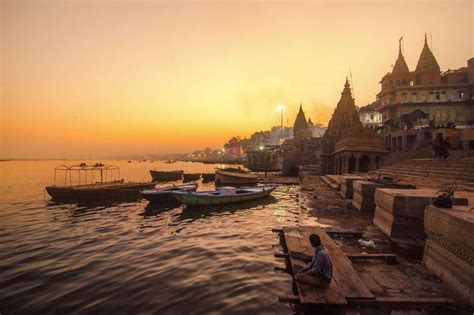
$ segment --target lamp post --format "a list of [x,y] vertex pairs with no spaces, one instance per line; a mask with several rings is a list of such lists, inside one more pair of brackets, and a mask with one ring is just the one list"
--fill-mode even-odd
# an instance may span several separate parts
[[283,137],[283,127],[284,129],[283,120],[283,114],[285,107],[285,105],[281,104],[280,103],[277,107],[277,109],[280,113],[281,117],[281,122],[280,137],[280,141]]

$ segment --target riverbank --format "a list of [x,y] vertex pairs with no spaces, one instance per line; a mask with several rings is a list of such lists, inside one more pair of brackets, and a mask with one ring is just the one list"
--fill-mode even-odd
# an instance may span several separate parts
[[[422,263],[419,257],[415,258],[409,246],[402,246],[396,244],[377,227],[373,223],[373,214],[359,211],[352,207],[350,200],[343,199],[338,192],[331,188],[321,180],[319,176],[304,174],[301,178],[299,193],[299,201],[300,213],[299,226],[316,226],[321,227],[328,231],[335,231],[352,232],[343,236],[332,235],[333,240],[347,256],[354,256],[361,254],[396,254],[397,264],[388,264],[380,259],[351,259],[352,265],[369,290],[377,297],[398,299],[431,298],[446,298],[456,302],[460,302],[456,292],[427,269]],[[452,307],[447,307],[436,308],[437,311],[452,311]],[[388,312],[393,308],[387,308]]]

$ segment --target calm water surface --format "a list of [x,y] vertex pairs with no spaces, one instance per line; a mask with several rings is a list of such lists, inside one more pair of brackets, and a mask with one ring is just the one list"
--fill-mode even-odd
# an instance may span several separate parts
[[[0,313],[90,313],[94,312],[196,313],[212,312],[225,313],[291,313],[289,307],[278,302],[278,296],[291,294],[291,278],[286,274],[275,271],[273,267],[282,263],[272,255],[279,250],[277,237],[270,228],[296,224],[298,217],[297,186],[281,186],[268,198],[261,201],[223,207],[189,208],[174,205],[166,206],[152,205],[143,200],[96,204],[60,204],[52,202],[44,190],[44,186],[52,184],[54,167],[59,164],[75,164],[80,161],[9,161],[0,163]],[[181,163],[101,161],[120,166],[123,179],[137,181],[150,181],[148,169],[183,169],[188,172],[212,172],[215,166],[196,163]]]

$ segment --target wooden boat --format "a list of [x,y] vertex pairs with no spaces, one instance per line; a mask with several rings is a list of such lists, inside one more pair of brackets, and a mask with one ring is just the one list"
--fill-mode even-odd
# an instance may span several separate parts
[[[46,190],[51,197],[56,200],[88,201],[127,197],[140,196],[140,190],[152,188],[157,184],[154,182],[139,183],[131,182],[126,182],[122,179],[118,179],[120,172],[118,166],[109,165],[105,165],[101,163],[97,163],[94,165],[89,165],[82,163],[79,165],[60,165],[55,168],[54,181],[54,185],[46,187]],[[64,185],[56,185],[58,171],[64,174]],[[74,174],[75,181],[73,184],[73,174]]]
[[153,180],[156,181],[160,182],[173,181],[181,180],[182,176],[184,172],[183,170],[167,171],[162,171],[150,170],[150,174]]
[[237,188],[233,187],[222,187],[216,190],[199,192],[171,192],[172,196],[182,203],[192,206],[203,205],[217,205],[242,202],[262,198],[270,195],[277,186],[278,185],[264,185],[266,186],[246,187]]
[[201,176],[201,174],[199,173],[194,173],[186,174],[187,173],[183,174],[183,182],[187,182],[199,180]]
[[257,175],[250,173],[240,169],[226,168],[228,169],[220,169],[216,170],[215,175],[215,181],[216,185],[220,186],[225,185],[257,185]]
[[215,173],[204,173],[202,174],[203,182],[203,183],[212,182],[215,180]]
[[172,197],[171,192],[178,191],[184,191],[182,192],[191,191],[196,191],[198,186],[194,183],[184,183],[186,184],[174,185],[156,189],[150,189],[141,191],[141,196],[145,199],[153,202],[162,201],[167,201],[174,200],[174,197]]

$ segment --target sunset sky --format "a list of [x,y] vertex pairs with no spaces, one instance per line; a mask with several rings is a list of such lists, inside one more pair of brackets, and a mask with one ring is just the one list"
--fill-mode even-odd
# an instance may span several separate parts
[[1,1],[1,8],[1,105],[1,158],[80,158],[110,155],[182,152],[205,147],[220,147],[232,136],[248,136],[255,131],[268,129],[280,121],[277,104],[286,104],[285,118],[292,124],[300,102],[313,121],[326,124],[340,96],[346,75],[352,70],[356,104],[362,106],[374,100],[382,76],[391,69],[398,52],[398,38],[404,36],[404,52],[409,68],[413,70],[421,52],[425,31],[432,34],[432,49],[442,70],[463,67],[473,55],[473,1],[353,1],[283,2],[221,1],[205,2],[171,1]]

